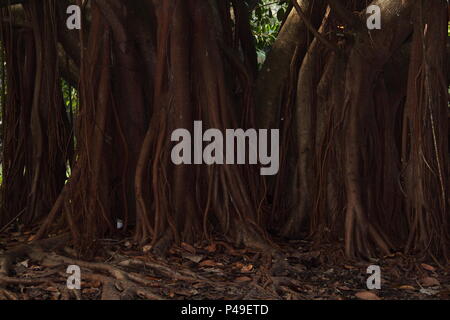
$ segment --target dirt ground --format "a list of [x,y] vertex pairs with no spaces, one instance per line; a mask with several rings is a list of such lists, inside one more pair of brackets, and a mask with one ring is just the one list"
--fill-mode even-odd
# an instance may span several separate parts
[[[171,249],[165,259],[154,257],[149,247],[140,248],[130,240],[102,239],[101,244],[102,252],[88,262],[76,259],[76,254],[71,248],[63,246],[55,251],[19,246],[32,238],[32,232],[21,232],[12,229],[0,237],[0,300],[69,300],[74,299],[83,300],[180,299],[201,300],[205,299],[238,300],[281,299],[285,300],[326,299],[338,300],[357,299],[371,300],[386,299],[450,299],[450,267],[438,261],[423,261],[398,253],[377,260],[358,262],[344,259],[340,244],[332,244],[315,249],[309,241],[291,241],[278,244],[279,250],[270,254],[235,248],[224,241],[205,242],[192,246],[184,243]],[[81,290],[68,290],[66,281],[70,275],[66,273],[68,265],[79,265],[81,272]],[[381,269],[381,290],[368,290],[366,282],[369,276],[366,269],[371,265],[378,265]],[[21,251],[11,265],[9,276],[1,273],[11,249]]]

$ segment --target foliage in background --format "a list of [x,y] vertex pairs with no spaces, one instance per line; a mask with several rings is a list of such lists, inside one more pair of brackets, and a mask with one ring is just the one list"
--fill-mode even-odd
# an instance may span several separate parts
[[256,42],[256,46],[258,53],[258,61],[261,65],[264,61],[267,53],[269,51],[277,36],[281,25],[287,13],[288,3],[286,0],[280,0],[276,1],[272,0],[260,0],[253,10],[251,23]]
[[63,94],[64,103],[66,107],[66,110],[69,114],[70,115],[75,113],[78,105],[78,94],[76,89],[69,85],[66,81],[62,79],[61,83]]

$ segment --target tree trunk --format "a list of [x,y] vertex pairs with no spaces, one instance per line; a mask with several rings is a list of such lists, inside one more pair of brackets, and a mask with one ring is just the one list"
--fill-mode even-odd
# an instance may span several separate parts
[[[269,232],[293,239],[313,238],[317,244],[332,240],[341,240],[348,257],[370,257],[402,249],[444,259],[448,253],[449,204],[448,189],[448,80],[446,76],[446,2],[442,0],[415,1],[377,0],[372,3],[381,7],[382,30],[366,29],[366,1],[318,1],[300,0],[295,3],[261,71],[257,71],[256,52],[249,22],[250,12],[245,2],[210,0],[92,0],[84,5],[82,31],[65,30],[65,8],[74,1],[32,0],[2,9],[1,39],[2,51],[2,173],[0,228],[18,218],[29,224],[41,223],[36,239],[58,230],[70,231],[77,247],[90,251],[98,239],[131,231],[140,244],[151,244],[156,252],[163,255],[171,244],[223,237],[235,243],[267,250],[271,244]],[[173,131],[186,128],[195,137],[194,121],[203,121],[203,130],[247,128],[281,129],[280,170],[276,177],[262,178],[256,165],[175,165],[171,159]],[[79,106],[70,122],[62,98],[61,78],[78,89]],[[118,219],[124,221],[124,231],[117,228]]]

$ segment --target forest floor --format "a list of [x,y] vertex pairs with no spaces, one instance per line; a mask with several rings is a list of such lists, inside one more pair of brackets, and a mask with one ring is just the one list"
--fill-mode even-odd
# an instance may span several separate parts
[[[345,259],[340,245],[327,245],[316,249],[308,241],[293,241],[281,243],[279,253],[268,255],[248,250],[234,248],[226,242],[200,243],[194,247],[185,243],[171,248],[166,258],[162,259],[152,255],[148,248],[140,249],[130,240],[103,239],[102,243],[103,253],[87,262],[75,259],[75,253],[69,248],[62,248],[55,252],[45,251],[34,248],[11,264],[10,275],[0,274],[0,299],[63,300],[75,299],[82,300],[154,299],[233,300],[284,299],[288,300],[323,299],[343,300],[354,299],[450,299],[450,268],[433,261],[419,261],[415,258],[398,253],[371,262],[358,262]],[[10,231],[0,236],[0,271],[6,253],[28,241],[33,233]],[[69,276],[66,272],[69,265],[78,265],[81,270],[81,290],[69,290],[66,285]],[[366,282],[369,276],[367,269],[369,265],[378,265],[381,269],[381,290],[368,290]]]

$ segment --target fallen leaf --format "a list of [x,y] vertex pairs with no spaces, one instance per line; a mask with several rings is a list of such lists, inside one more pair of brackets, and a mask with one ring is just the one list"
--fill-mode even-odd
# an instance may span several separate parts
[[223,270],[217,268],[213,268],[209,267],[210,268],[205,268],[204,271],[216,274],[217,275],[224,275]]
[[188,297],[194,296],[198,294],[198,291],[194,289],[190,290],[177,289],[176,292],[177,295]]
[[241,273],[248,273],[252,271],[253,269],[253,265],[249,264],[251,265],[243,266],[241,269]]
[[183,242],[182,241],[181,246],[182,248],[192,254],[196,254],[196,249],[191,245],[187,243]]
[[59,292],[53,292],[52,295],[51,300],[56,301],[60,299],[61,295],[61,293]]
[[339,286],[336,288],[342,291],[350,291],[351,289],[349,287],[345,286]]
[[202,261],[199,265],[201,267],[212,267],[222,265],[221,263],[216,262],[212,260],[206,260]]
[[115,282],[114,285],[114,286],[119,292],[123,292],[124,290],[123,286],[119,282]]
[[30,267],[29,266],[29,261],[27,258],[27,260],[20,262],[20,266],[21,265],[26,268]]
[[235,281],[240,283],[244,282],[248,282],[252,281],[252,278],[244,276],[243,277],[239,277],[235,279]]
[[422,288],[421,290],[420,288],[420,293],[431,296],[435,295],[439,293],[439,291],[431,289],[426,289]]
[[182,254],[183,258],[187,259],[195,263],[199,263],[204,257],[200,255],[188,254]]
[[359,292],[355,294],[356,297],[362,300],[380,300],[382,299],[375,294],[375,293],[369,291],[365,291],[363,292]]
[[440,282],[435,278],[431,277],[425,277],[420,280],[420,282],[423,286],[427,287],[440,286]]
[[214,243],[212,243],[212,244],[208,246],[205,248],[207,252],[212,253],[216,252],[217,248],[217,245]]
[[151,251],[152,247],[152,245],[144,245],[142,249],[144,253],[147,253]]
[[126,241],[124,244],[125,247],[127,248],[131,248],[132,247],[132,243],[130,241]]
[[349,265],[345,265],[344,268],[348,270],[352,270],[356,268],[354,267]]
[[421,267],[424,269],[428,271],[434,272],[437,269],[432,266],[424,263],[423,264],[422,262]]
[[399,289],[404,290],[414,290],[416,289],[412,286],[408,285],[403,285],[399,287]]

